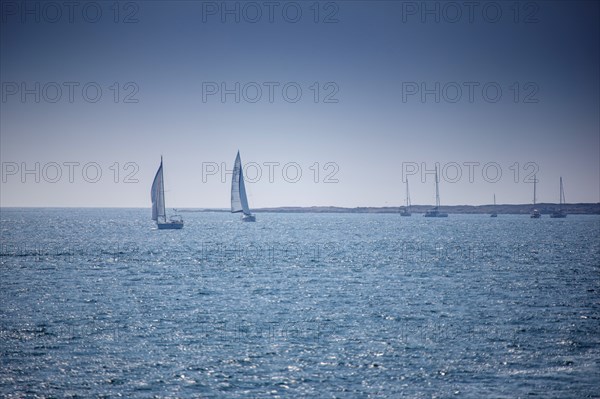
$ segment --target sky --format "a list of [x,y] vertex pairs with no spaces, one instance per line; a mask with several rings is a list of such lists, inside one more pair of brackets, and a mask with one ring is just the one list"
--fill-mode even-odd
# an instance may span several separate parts
[[0,157],[1,163],[0,206],[81,207],[150,207],[150,185],[163,156],[167,207],[229,208],[231,171],[238,149],[244,164],[250,208],[285,206],[400,206],[405,202],[407,178],[413,205],[435,203],[434,169],[438,165],[441,205],[490,204],[495,194],[499,204],[524,204],[533,202],[533,178],[537,179],[537,202],[559,202],[559,177],[563,178],[567,203],[600,202],[600,5],[591,1],[496,2],[380,1],[133,1],[25,2],[0,1]]

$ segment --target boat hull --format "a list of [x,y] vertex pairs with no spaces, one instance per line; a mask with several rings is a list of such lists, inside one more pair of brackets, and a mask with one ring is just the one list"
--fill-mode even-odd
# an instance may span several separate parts
[[441,212],[436,209],[427,211],[426,212],[423,217],[437,217],[435,218],[444,217],[448,217],[448,214],[446,213]]
[[562,213],[558,213],[554,214],[551,214],[550,218],[566,218],[566,214]]
[[444,217],[448,217],[448,214],[444,213],[439,213],[437,214],[425,214],[424,217],[434,217],[439,218]]
[[170,221],[172,222],[158,223],[157,222],[157,227],[159,230],[176,229],[182,229],[184,224],[183,222],[178,222]]
[[241,220],[244,222],[254,222],[256,221],[256,217],[253,215],[246,215],[246,214],[242,216]]

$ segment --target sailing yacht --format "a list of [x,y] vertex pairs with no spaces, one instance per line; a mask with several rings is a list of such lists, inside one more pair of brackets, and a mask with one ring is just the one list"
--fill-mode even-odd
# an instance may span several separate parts
[[565,201],[565,200],[562,177],[560,177],[560,183],[559,204],[559,208],[552,213],[550,217],[553,218],[564,218],[567,216],[563,208]]
[[439,211],[440,202],[438,180],[437,167],[436,165],[435,171],[435,175],[436,197],[436,205],[435,207],[425,212],[424,217],[448,217],[448,214]]
[[239,150],[235,160],[232,177],[231,196],[231,212],[234,213],[243,212],[241,220],[245,222],[255,222],[256,220],[255,216],[250,211],[248,204],[243,175],[243,172],[240,155]]
[[410,207],[411,206],[410,199],[409,191],[408,180],[406,182],[406,205],[404,209],[402,210],[400,215],[403,216],[408,217],[406,216],[411,216]]
[[494,207],[493,211],[490,216],[494,218],[498,216],[496,210],[496,198],[494,193]]
[[152,220],[156,221],[158,229],[182,229],[184,224],[182,218],[178,215],[173,215],[168,221],[167,219],[165,205],[164,183],[163,170],[163,161],[161,155],[161,162],[158,170],[155,176],[151,189],[152,213]]
[[534,210],[533,208],[531,215],[530,213],[530,218],[541,218],[541,214],[538,209],[535,208],[536,200],[536,188],[537,178],[535,174],[534,176],[534,185],[533,200]]

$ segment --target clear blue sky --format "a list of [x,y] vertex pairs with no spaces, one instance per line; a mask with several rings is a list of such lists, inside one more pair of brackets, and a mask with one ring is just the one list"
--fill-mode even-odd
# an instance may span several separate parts
[[[558,179],[564,177],[567,202],[600,202],[600,151],[599,6],[597,2],[519,2],[476,2],[475,9],[448,6],[446,2],[362,1],[312,2],[230,2],[154,1],[124,2],[116,10],[112,1],[82,2],[72,8],[46,6],[44,2],[2,2],[0,31],[2,98],[0,105],[0,153],[2,167],[1,206],[87,206],[150,207],[150,184],[163,155],[168,207],[228,208],[230,175],[202,175],[211,167],[231,169],[238,148],[251,179],[260,165],[262,177],[248,184],[250,207],[331,205],[342,206],[395,206],[404,203],[403,169],[418,166],[417,174],[408,177],[413,204],[434,203],[433,176],[420,174],[422,167],[432,170],[436,161],[444,171],[440,187],[443,204],[489,204],[495,192],[499,203],[531,203],[533,184],[523,181],[532,170],[528,162],[537,164],[538,202],[558,202]],[[92,103],[99,87],[103,96]],[[469,163],[475,172],[470,182]],[[455,176],[459,164],[463,176]],[[503,174],[494,182],[497,169]],[[23,175],[23,167],[34,171]]]

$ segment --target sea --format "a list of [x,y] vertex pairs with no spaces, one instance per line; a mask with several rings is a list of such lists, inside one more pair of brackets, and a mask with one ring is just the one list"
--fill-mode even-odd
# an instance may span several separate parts
[[600,215],[570,215],[564,219],[530,219],[528,215],[451,215],[447,218],[402,217],[398,214],[307,213],[257,213],[257,223],[241,223],[239,215],[225,212],[185,212],[183,230],[157,230],[147,209],[2,208],[0,216],[0,398],[381,398],[600,398]]

